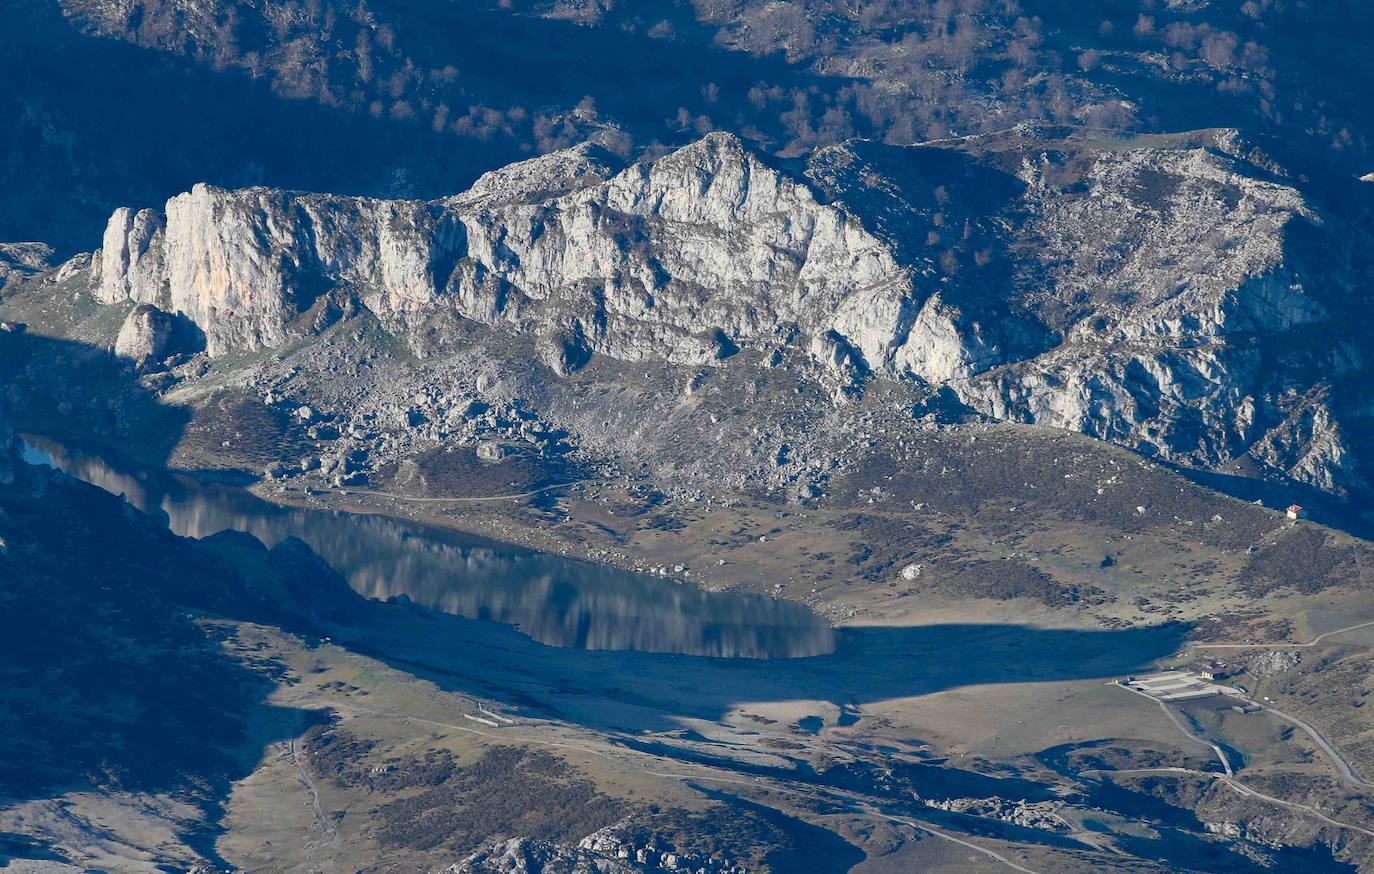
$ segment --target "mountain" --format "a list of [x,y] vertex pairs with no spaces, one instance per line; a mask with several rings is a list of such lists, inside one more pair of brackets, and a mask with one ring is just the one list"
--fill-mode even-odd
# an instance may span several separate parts
[[1374,870],[1373,604],[1374,350],[1374,54],[1357,0],[225,0],[10,0],[0,30],[0,870],[567,871],[719,874],[983,870],[1265,872]]
[[287,346],[316,335],[346,312],[365,311],[420,358],[442,357],[435,340],[466,321],[531,337],[556,380],[584,365],[590,355],[687,367],[717,367],[743,348],[763,357],[794,354],[826,382],[852,392],[874,379],[951,392],[966,409],[991,419],[1071,429],[1192,467],[1281,477],[1339,495],[1369,494],[1369,473],[1359,449],[1370,427],[1363,351],[1372,339],[1360,313],[1369,276],[1365,230],[1347,226],[1254,142],[1232,129],[1113,141],[1022,128],[1011,133],[901,147],[856,140],[816,151],[803,163],[774,165],[728,134],[715,133],[662,158],[627,166],[596,146],[582,146],[489,172],[468,191],[434,201],[384,201],[261,189],[230,191],[201,185],[153,209],[115,211],[91,269],[92,294],[107,304],[137,301],[186,318],[203,334],[207,354]]

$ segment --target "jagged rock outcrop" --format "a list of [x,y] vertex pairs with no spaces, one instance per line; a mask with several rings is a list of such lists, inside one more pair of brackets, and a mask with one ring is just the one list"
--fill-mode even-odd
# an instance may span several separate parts
[[134,362],[136,367],[141,368],[152,362],[162,361],[176,350],[179,331],[178,321],[176,317],[162,311],[150,304],[143,303],[135,306],[126,317],[114,344],[114,351],[117,356]]
[[1334,491],[1368,489],[1369,480],[1341,423],[1361,414],[1360,388],[1348,384],[1364,366],[1360,349],[1369,341],[1356,319],[1360,281],[1336,240],[1363,232],[1334,227],[1272,160],[1231,129],[1106,144],[1055,140],[1042,131],[1024,130],[1001,136],[905,148],[858,143],[821,150],[812,159],[807,173],[828,196],[842,202],[912,263],[940,271],[945,321],[912,330],[911,348],[930,336],[936,350],[974,358],[925,364],[926,372],[942,374],[964,404],[992,418],[1072,429],[1172,460],[1213,468],[1244,456],[1258,467]]
[[575,846],[528,838],[513,838],[478,851],[460,862],[445,869],[446,874],[674,874],[743,874],[746,868],[716,856],[706,856],[671,848],[661,848],[631,841],[621,835],[619,827],[610,826],[585,837]]
[[[1105,143],[1021,128],[1008,134],[908,147],[859,142],[819,150],[797,178],[760,160],[731,135],[718,133],[656,160],[626,167],[607,151],[588,144],[487,173],[467,192],[434,202],[392,201],[257,189],[231,191],[200,185],[168,202],[164,215],[119,209],[112,218],[95,269],[97,298],[147,303],[184,316],[203,330],[209,354],[283,345],[360,304],[423,355],[428,334],[445,321],[463,319],[531,335],[539,358],[561,377],[580,369],[592,355],[693,366],[716,364],[742,347],[798,349],[844,385],[872,376],[948,385],[966,407],[993,418],[1070,428],[1170,459],[1213,467],[1244,456],[1261,467],[1335,491],[1366,488],[1369,480],[1346,432],[1360,392],[1339,381],[1362,373],[1365,336],[1342,322],[1360,281],[1348,258],[1322,258],[1327,221],[1274,162],[1229,129]],[[1300,339],[1326,331],[1320,344]]]
[[601,183],[623,170],[626,162],[595,143],[584,143],[577,146],[511,164],[488,172],[479,177],[467,191],[449,198],[444,202],[456,206],[494,205],[516,203],[535,203]]
[[17,243],[0,243],[0,292],[13,282],[17,283],[42,272],[49,267],[49,260],[52,256],[52,249],[45,244],[34,242],[21,242]]
[[992,797],[979,798],[926,799],[925,804],[929,807],[949,811],[997,819],[1026,828],[1057,832],[1068,832],[1073,828],[1061,814],[1065,807],[1064,802],[1050,801],[1018,801]]
[[709,855],[693,852],[673,845],[657,846],[653,838],[633,840],[622,825],[611,825],[582,838],[577,845],[580,850],[596,854],[600,857],[619,860],[634,870],[654,874],[673,872],[680,874],[744,874],[746,867],[718,854]]
[[145,303],[156,303],[159,296],[153,291],[162,285],[161,269],[164,217],[151,209],[132,210],[123,206],[112,214],[103,237],[99,258],[94,263],[98,274],[94,292],[96,298],[105,303],[116,303],[130,298]]
[[644,869],[609,858],[580,847],[573,847],[527,838],[514,838],[494,846],[478,851],[462,861],[445,869],[446,874],[640,874]]
[[818,203],[809,188],[761,162],[730,135],[714,134],[673,154],[611,174],[613,165],[594,149],[584,148],[524,163],[483,177],[468,193],[433,203],[372,200],[254,189],[233,192],[202,185],[167,202],[165,219],[121,209],[112,217],[101,253],[97,296],[104,301],[131,299],[185,314],[205,332],[210,353],[284,343],[295,321],[333,290],[347,291],[401,333],[442,314],[513,327],[526,333],[581,334],[589,350],[626,359],[701,364],[726,356],[736,343],[781,337],[797,326],[808,335],[834,332],[862,357],[863,367],[891,374],[921,366],[927,354],[902,355],[919,303],[909,275],[886,248],[845,211]]
[[1040,246],[1045,270],[1032,272],[1037,295],[1026,302],[1046,314],[1057,309],[1060,342],[1046,353],[955,385],[965,402],[992,417],[1064,427],[1131,446],[1148,454],[1210,466],[1220,464],[1270,443],[1264,466],[1325,488],[1363,487],[1362,476],[1349,467],[1346,447],[1333,443],[1332,407],[1322,403],[1306,440],[1293,440],[1276,431],[1291,414],[1291,396],[1342,373],[1342,360],[1358,356],[1359,336],[1348,334],[1316,355],[1333,354],[1334,361],[1304,368],[1282,360],[1288,349],[1312,349],[1312,327],[1331,322],[1332,312],[1346,308],[1354,283],[1338,257],[1316,268],[1306,237],[1319,236],[1321,219],[1288,180],[1277,179],[1252,163],[1235,132],[1221,131],[1191,142],[1101,154],[1083,169],[1079,197],[1063,197],[1047,163],[1024,162],[1019,172],[1038,208],[1025,230]]

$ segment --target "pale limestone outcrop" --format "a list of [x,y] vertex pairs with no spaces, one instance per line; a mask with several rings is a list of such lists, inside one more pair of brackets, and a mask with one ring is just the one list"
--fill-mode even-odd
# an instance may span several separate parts
[[[715,134],[656,160],[628,166],[595,145],[566,150],[487,173],[465,193],[433,202],[391,201],[256,189],[229,191],[202,185],[169,201],[165,213],[116,211],[99,258],[97,297],[150,303],[185,316],[204,331],[209,354],[278,346],[318,328],[346,297],[366,307],[399,338],[418,338],[442,321],[461,318],[537,337],[537,355],[562,377],[581,367],[591,354],[692,366],[715,364],[741,348],[796,347],[843,384],[870,375],[948,385],[965,405],[994,418],[1070,428],[1179,461],[1215,466],[1249,452],[1267,466],[1334,490],[1362,480],[1335,410],[1323,399],[1309,440],[1269,433],[1291,417],[1291,395],[1315,384],[1308,375],[1288,377],[1264,361],[1256,346],[1329,321],[1349,278],[1333,265],[1314,272],[1294,238],[1320,231],[1323,219],[1279,168],[1231,130],[1104,145],[1014,135],[913,147],[855,143],[818,150],[799,179],[767,164],[729,134]],[[1359,341],[1334,344],[1335,373],[1360,369]]]
[[[1086,167],[1078,196],[1064,196],[1047,158],[1022,160],[1018,173],[1026,187],[1025,200],[1035,206],[1022,234],[1038,243],[1044,269],[1037,272],[1029,303],[1073,313],[1059,343],[1043,353],[953,384],[962,399],[973,408],[999,419],[1054,425],[1132,446],[1148,454],[1203,465],[1219,465],[1273,441],[1265,435],[1284,419],[1285,379],[1259,351],[1259,338],[1277,338],[1330,319],[1325,299],[1342,297],[1340,271],[1317,277],[1305,271],[1290,239],[1296,226],[1318,227],[1321,220],[1295,188],[1250,166],[1233,131],[1170,147],[1102,152]],[[1320,451],[1283,439],[1290,452],[1268,452],[1263,463],[1309,483],[1333,485],[1343,452],[1328,440]],[[1358,477],[1346,476],[1346,486],[1358,485]]]
[[627,861],[602,856],[588,849],[528,838],[513,838],[475,852],[462,861],[443,869],[444,874],[640,874],[646,869],[632,865]]
[[114,345],[114,351],[117,356],[131,361],[140,368],[150,363],[162,361],[176,350],[179,328],[176,317],[162,311],[150,304],[142,303],[132,308],[122,325]]
[[542,201],[603,182],[624,168],[624,161],[592,142],[514,163],[482,174],[467,191],[444,200],[446,204],[455,206],[492,205],[503,203],[530,203]]
[[151,209],[142,209],[137,212],[123,206],[113,213],[106,227],[99,255],[95,262],[99,277],[93,293],[103,303],[114,303],[129,299],[147,303],[156,303],[161,299],[164,280],[162,265],[161,235],[163,228],[163,216]]
[[917,306],[909,276],[886,248],[846,212],[817,202],[808,187],[767,166],[729,135],[714,134],[671,155],[609,175],[611,165],[586,148],[543,158],[483,177],[471,192],[434,203],[387,201],[253,189],[233,192],[202,185],[167,202],[165,225],[127,209],[116,212],[107,231],[96,294],[103,300],[134,299],[183,313],[206,332],[210,354],[281,344],[292,322],[331,289],[346,289],[399,331],[442,312],[538,334],[577,328],[591,350],[621,358],[699,364],[721,358],[736,342],[779,337],[796,325],[809,335],[837,331],[871,369],[894,374]]
[[862,219],[915,272],[942,274],[909,333],[898,368],[946,382],[964,404],[992,418],[1072,429],[1184,463],[1215,467],[1245,455],[1265,469],[1336,491],[1367,486],[1347,430],[1338,426],[1341,392],[1320,393],[1295,414],[1294,405],[1325,380],[1348,381],[1364,367],[1357,324],[1338,325],[1342,309],[1350,316],[1360,282],[1341,257],[1327,257],[1326,220],[1276,164],[1234,131],[1219,130],[1104,145],[1046,141],[1038,132],[900,149],[859,142],[818,151],[806,173],[822,192]]

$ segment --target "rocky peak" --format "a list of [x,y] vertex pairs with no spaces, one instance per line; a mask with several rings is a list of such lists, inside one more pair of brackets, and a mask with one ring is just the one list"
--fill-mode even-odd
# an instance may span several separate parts
[[604,149],[581,147],[487,174],[467,193],[433,203],[375,200],[257,189],[230,192],[201,184],[168,202],[164,216],[122,209],[112,217],[100,258],[99,299],[130,299],[184,314],[205,331],[210,354],[281,344],[296,320],[330,292],[351,293],[399,333],[445,312],[534,334],[569,333],[585,337],[588,350],[623,358],[701,364],[720,359],[740,343],[783,336],[798,328],[807,336],[835,332],[862,356],[864,367],[887,373],[922,367],[923,358],[899,355],[915,315],[910,278],[888,249],[842,209],[820,204],[806,186],[765,165],[730,134],[714,134],[673,154],[608,175],[612,165]]
[[431,354],[423,338],[447,320],[462,319],[535,337],[537,353],[557,377],[581,368],[592,354],[675,365],[715,365],[741,348],[796,348],[827,378],[844,385],[871,376],[947,385],[964,405],[993,418],[1070,428],[1178,461],[1214,466],[1247,454],[1262,467],[1337,490],[1366,481],[1341,423],[1361,404],[1358,386],[1313,393],[1334,372],[1314,354],[1301,362],[1283,351],[1286,336],[1317,329],[1332,332],[1331,354],[1354,363],[1365,344],[1356,318],[1361,274],[1351,258],[1326,244],[1330,222],[1278,165],[1233,130],[1116,140],[1016,132],[904,147],[857,141],[817,151],[797,178],[769,164],[731,134],[715,133],[656,160],[625,166],[600,146],[582,145],[485,174],[469,191],[435,202],[372,199],[261,189],[230,191],[202,185],[169,201],[164,212],[118,210],[97,262],[99,299],[142,302],[185,316],[204,332],[209,354],[276,346],[318,329],[345,305],[360,304],[419,354]]
[[33,242],[21,242],[17,243],[0,243],[0,291],[12,282],[18,282],[43,272],[49,268],[49,262],[53,254],[52,249],[43,243]]
[[467,191],[444,200],[443,204],[458,207],[464,206],[539,202],[603,182],[624,168],[624,161],[600,145],[589,142],[505,166],[482,174]]
[[122,206],[112,214],[103,237],[100,257],[93,262],[98,273],[98,283],[95,288],[95,297],[105,303],[114,303],[129,299],[160,298],[162,282],[160,258],[162,254],[160,235],[164,226],[164,216],[150,209],[135,211]]

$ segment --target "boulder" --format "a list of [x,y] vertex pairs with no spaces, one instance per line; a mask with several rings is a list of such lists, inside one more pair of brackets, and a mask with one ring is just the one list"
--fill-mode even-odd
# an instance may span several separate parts
[[585,366],[592,354],[588,346],[580,325],[575,323],[569,328],[542,334],[537,338],[536,351],[541,361],[560,376],[567,376]]
[[138,304],[127,316],[116,339],[114,350],[117,356],[134,362],[135,366],[141,369],[153,363],[161,362],[177,350],[180,331],[177,318],[150,304]]

